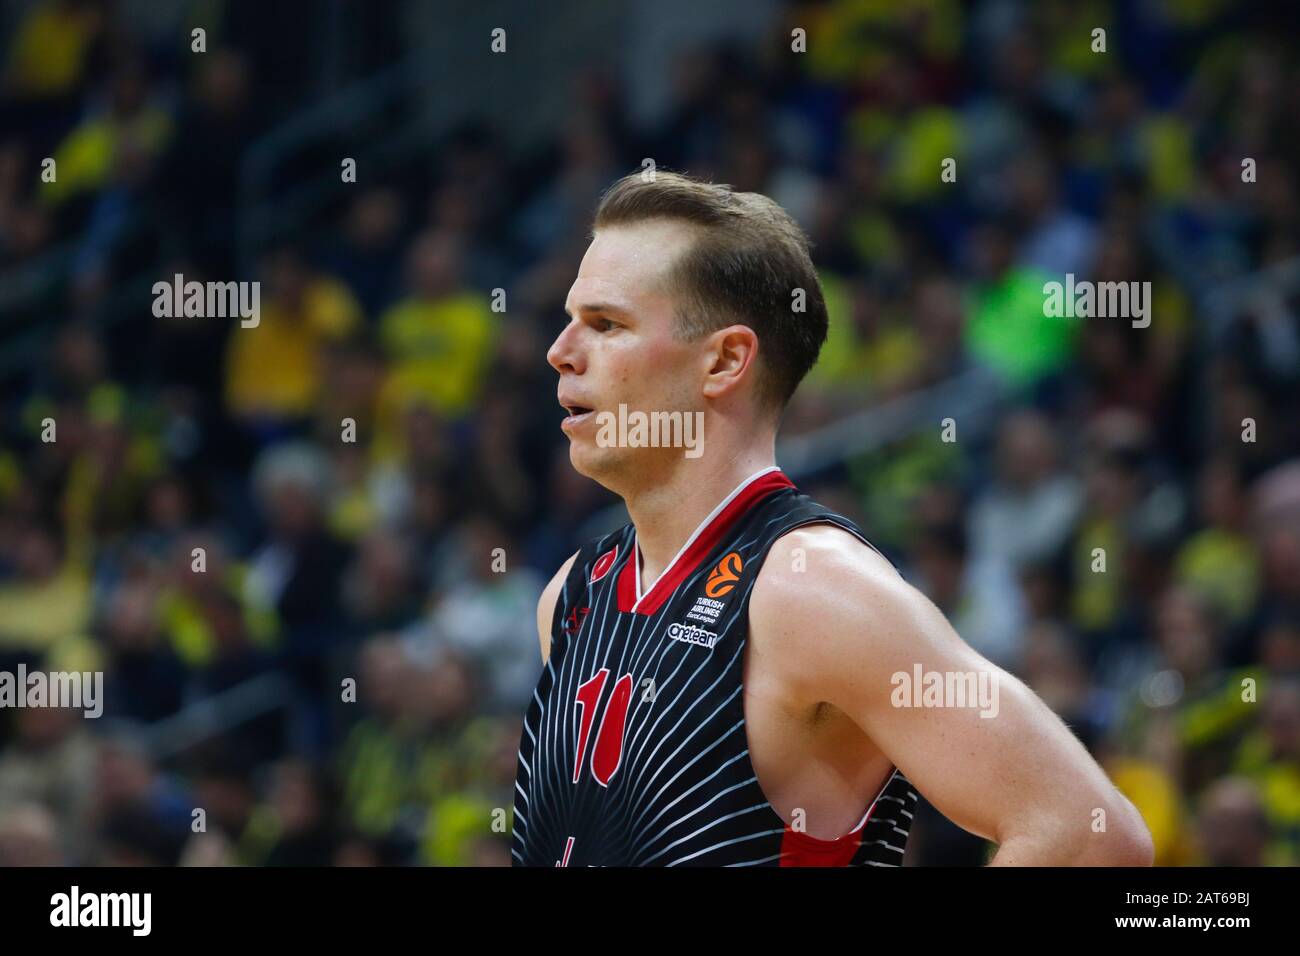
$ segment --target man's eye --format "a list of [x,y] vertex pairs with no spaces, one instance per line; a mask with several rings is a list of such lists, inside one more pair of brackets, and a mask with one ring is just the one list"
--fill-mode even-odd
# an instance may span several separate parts
[[596,329],[603,332],[608,331],[615,327],[614,323],[608,319],[603,317],[595,320]]

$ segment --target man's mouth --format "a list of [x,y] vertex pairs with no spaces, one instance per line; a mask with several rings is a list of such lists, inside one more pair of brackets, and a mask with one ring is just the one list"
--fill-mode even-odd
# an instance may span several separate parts
[[563,407],[567,414],[561,424],[562,429],[575,427],[585,421],[588,417],[592,415],[594,410],[589,407],[573,404],[564,404]]

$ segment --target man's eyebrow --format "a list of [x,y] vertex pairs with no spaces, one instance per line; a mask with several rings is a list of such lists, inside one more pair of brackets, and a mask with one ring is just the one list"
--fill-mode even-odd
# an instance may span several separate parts
[[[586,303],[577,306],[577,311],[582,312],[608,312],[624,315],[628,314],[628,310],[619,306],[607,303]],[[572,317],[574,312],[566,306],[564,312]]]

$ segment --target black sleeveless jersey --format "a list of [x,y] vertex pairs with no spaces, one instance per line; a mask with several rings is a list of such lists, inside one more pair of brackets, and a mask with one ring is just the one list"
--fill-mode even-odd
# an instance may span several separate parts
[[795,527],[831,522],[866,541],[852,522],[811,501],[774,466],[747,479],[706,518],[652,587],[642,593],[634,528],[629,525],[582,548],[566,579],[554,613],[549,657],[526,715],[519,749],[512,829],[514,865],[587,866],[900,865],[918,794],[895,768],[850,834],[826,841],[790,827],[765,798],[750,760],[745,727],[742,678],[750,593],[771,544]]

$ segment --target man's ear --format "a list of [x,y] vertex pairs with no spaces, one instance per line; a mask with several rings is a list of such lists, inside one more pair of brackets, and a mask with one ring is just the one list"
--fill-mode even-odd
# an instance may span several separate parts
[[707,374],[704,384],[704,395],[709,398],[722,397],[738,387],[747,373],[752,374],[751,368],[758,361],[758,342],[756,334],[750,327],[742,325],[732,325],[716,331],[709,338],[709,347],[706,352]]

